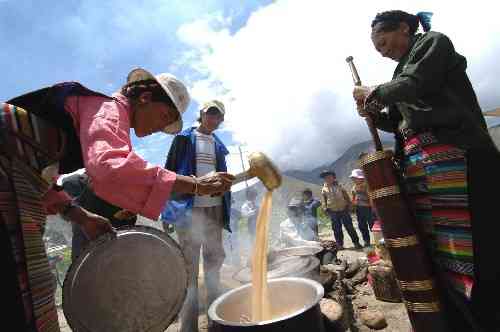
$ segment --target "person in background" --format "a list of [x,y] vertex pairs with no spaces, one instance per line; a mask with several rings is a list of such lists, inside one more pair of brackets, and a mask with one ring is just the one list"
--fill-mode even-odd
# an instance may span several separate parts
[[318,214],[317,208],[321,205],[320,201],[314,198],[311,189],[307,188],[302,192],[303,205],[304,207],[304,216],[306,224],[313,230],[317,237],[319,236],[318,218],[317,214]]
[[255,239],[256,229],[256,224],[257,220],[258,212],[257,198],[258,194],[256,190],[252,188],[248,188],[246,192],[246,196],[247,200],[243,204],[241,210],[243,217],[247,219],[247,227],[251,242]]
[[306,222],[304,216],[304,205],[302,200],[298,198],[292,198],[287,205],[287,219],[280,223],[280,241],[283,247],[291,247],[308,245],[309,246],[320,246],[317,235]]
[[[500,291],[500,265],[498,261],[498,237],[500,226],[492,217],[498,215],[498,197],[483,189],[500,183],[500,155],[490,136],[475,92],[466,72],[467,64],[466,58],[457,52],[450,38],[445,34],[431,30],[431,13],[421,12],[415,15],[399,10],[391,10],[377,14],[371,24],[371,37],[374,47],[381,55],[398,62],[391,80],[374,86],[356,86],[353,93],[361,117],[370,115],[376,127],[394,134],[396,139],[395,160],[401,170],[402,178],[402,188],[405,192],[416,217],[416,222],[433,263],[433,270],[437,272],[443,307],[441,311],[446,317],[452,331],[498,331],[500,324],[500,306],[491,304],[497,302]],[[424,33],[416,33],[420,25]]]
[[369,198],[367,185],[365,179],[362,169],[353,169],[350,176],[351,179],[354,183],[351,193],[352,193],[352,203],[355,209],[358,225],[363,238],[365,247],[370,247],[370,230],[373,224],[373,216]]
[[345,227],[356,249],[361,249],[362,247],[359,242],[359,238],[353,225],[350,213],[351,209],[351,199],[345,189],[337,182],[335,172],[330,170],[325,170],[320,173],[320,177],[323,178],[324,182],[321,193],[322,197],[322,207],[326,214],[330,217],[335,240],[338,246],[338,250],[342,250],[344,247],[344,240],[343,236],[342,225]]
[[230,225],[231,233],[229,234],[230,256],[232,265],[237,267],[241,265],[240,241],[239,236],[239,224],[241,220],[242,216],[240,209],[236,208],[236,203],[234,199],[232,199],[230,215]]
[[[187,297],[180,313],[181,331],[185,332],[198,331],[199,302],[198,295],[198,280],[200,260],[200,249],[203,254],[203,263],[204,279],[207,292],[207,302],[206,309],[221,293],[220,276],[220,271],[225,258],[222,236],[224,228],[230,231],[231,192],[227,191],[224,195],[201,195],[183,194],[172,197],[165,207],[161,215],[163,222],[174,225],[187,265],[189,277],[189,284]],[[216,172],[227,172],[226,157],[229,152],[221,140],[214,133],[224,120],[226,110],[223,103],[217,100],[213,100],[203,104],[199,110],[198,127],[191,127],[183,131],[174,138],[169,150],[165,168],[174,172],[190,177],[210,176]]]

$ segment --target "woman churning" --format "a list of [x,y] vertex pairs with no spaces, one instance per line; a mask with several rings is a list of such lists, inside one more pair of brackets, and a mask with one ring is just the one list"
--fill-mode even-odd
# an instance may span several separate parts
[[108,220],[79,207],[52,181],[59,174],[68,173],[84,167],[91,180],[91,187],[98,196],[112,204],[141,215],[156,220],[172,192],[201,194],[220,194],[230,188],[233,177],[226,173],[217,173],[198,178],[182,176],[146,162],[132,150],[129,130],[133,128],[137,136],[141,137],[162,131],[173,135],[182,129],[182,116],[189,104],[190,97],[184,84],[169,74],[153,75],[143,69],[135,69],[129,74],[121,92],[109,96],[90,90],[75,82],[62,83],[17,97],[1,105],[0,112],[0,236],[3,282],[0,287],[2,308],[6,308],[3,323],[14,331],[59,331],[53,296],[53,281],[40,233],[47,214],[59,213],[64,218],[80,225],[89,238],[93,239],[105,232],[113,231]]
[[[355,88],[353,93],[361,116],[371,115],[378,128],[395,134],[396,141],[395,156],[401,170],[406,191],[411,204],[414,209],[417,222],[433,261],[433,268],[439,277],[444,313],[452,331],[495,331],[500,325],[498,305],[490,305],[497,302],[500,271],[496,256],[500,225],[495,218],[497,198],[484,189],[499,184],[500,156],[490,137],[474,91],[466,73],[466,59],[455,50],[451,41],[445,34],[429,31],[431,13],[421,13],[414,15],[396,10],[377,14],[372,23],[371,39],[376,50],[383,56],[398,62],[391,81],[372,87],[361,86]],[[425,33],[416,34],[420,22]]]

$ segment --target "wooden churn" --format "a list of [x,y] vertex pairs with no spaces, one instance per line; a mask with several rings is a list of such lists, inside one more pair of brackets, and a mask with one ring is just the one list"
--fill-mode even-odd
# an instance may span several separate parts
[[[376,151],[368,154],[360,159],[360,165],[364,173],[368,186],[370,198],[383,225],[382,229],[385,243],[390,255],[403,300],[407,309],[409,319],[415,332],[442,331],[446,330],[446,323],[441,312],[442,307],[437,292],[435,279],[432,273],[430,260],[418,235],[415,219],[400,189],[397,173],[393,163],[393,151],[384,151],[376,128],[370,116],[365,117],[375,146]],[[349,65],[355,85],[361,85],[361,81],[354,65],[352,56],[346,59]]]

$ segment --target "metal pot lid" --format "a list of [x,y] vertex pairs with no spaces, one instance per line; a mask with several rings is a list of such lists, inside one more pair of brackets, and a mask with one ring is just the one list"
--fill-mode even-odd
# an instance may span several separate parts
[[63,287],[63,309],[67,320],[73,331],[98,332],[123,332],[134,331],[163,332],[172,322],[180,310],[186,295],[188,277],[182,252],[176,242],[165,233],[150,227],[136,226],[119,230],[116,237],[105,235],[92,243],[72,264],[66,276]]
[[[270,264],[268,266],[267,278],[272,279],[284,277],[289,277],[302,276],[319,267],[319,259],[314,256],[293,256],[291,257],[283,257],[275,260]],[[234,274],[233,278],[236,280],[243,283],[251,282],[251,267],[245,267]]]

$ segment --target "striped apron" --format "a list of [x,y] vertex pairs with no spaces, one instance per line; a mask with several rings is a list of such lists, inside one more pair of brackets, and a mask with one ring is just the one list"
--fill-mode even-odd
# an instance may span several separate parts
[[431,133],[426,132],[406,138],[404,144],[404,174],[407,192],[411,203],[416,212],[416,219],[435,264],[441,268],[448,283],[469,301],[471,297],[471,292],[474,281],[473,246],[467,180],[467,163],[465,151],[454,146],[441,144],[437,140]]
[[15,267],[15,271],[4,271],[8,274],[16,274],[18,298],[22,298],[25,324],[22,331],[51,332],[60,331],[54,297],[55,285],[42,238],[43,229],[46,217],[40,200],[49,187],[49,182],[42,177],[43,170],[58,160],[64,145],[64,134],[42,120],[20,108],[7,104],[0,104],[0,221],[9,238]]

